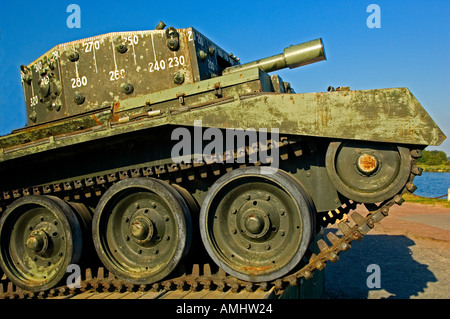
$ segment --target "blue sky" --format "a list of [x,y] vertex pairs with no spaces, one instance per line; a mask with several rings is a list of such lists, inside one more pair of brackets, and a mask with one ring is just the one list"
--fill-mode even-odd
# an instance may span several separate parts
[[[279,53],[287,46],[322,37],[327,57],[326,61],[291,70],[284,70],[277,72],[286,81],[291,83],[297,93],[323,91],[329,86],[349,86],[353,89],[367,89],[397,87],[408,87],[449,138],[450,136],[450,81],[450,65],[449,61],[450,43],[450,0],[421,1],[417,0],[404,1],[354,0],[328,1],[200,1],[195,2],[163,1],[82,1],[73,0],[40,2],[28,1],[2,1],[0,7],[0,135],[8,134],[14,129],[23,127],[26,123],[24,100],[20,78],[19,65],[30,63],[57,44],[115,31],[150,30],[161,20],[168,26],[179,28],[194,27],[228,52],[232,52],[244,62]],[[67,27],[67,6],[73,3],[81,7],[81,29],[71,29]],[[365,11],[370,4],[378,4],[381,14],[381,28],[367,28],[366,21],[370,13]],[[450,138],[440,146],[427,148],[443,150],[450,156]]]

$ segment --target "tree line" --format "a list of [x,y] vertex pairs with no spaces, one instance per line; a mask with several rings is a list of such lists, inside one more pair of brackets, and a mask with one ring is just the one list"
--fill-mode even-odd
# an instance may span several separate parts
[[423,152],[422,150],[422,156],[417,162],[421,164],[430,165],[450,165],[450,161],[445,152],[441,151],[434,150],[432,151],[428,151],[424,150]]

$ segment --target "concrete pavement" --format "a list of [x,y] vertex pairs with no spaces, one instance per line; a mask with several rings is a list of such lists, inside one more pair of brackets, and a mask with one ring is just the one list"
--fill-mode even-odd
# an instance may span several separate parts
[[[353,242],[352,247],[349,251],[340,254],[340,259],[336,264],[329,263],[325,269],[325,292],[322,298],[335,299],[378,299],[383,298],[406,299],[450,299],[450,209],[439,206],[405,203],[401,206],[392,207],[387,218],[383,220],[359,242]],[[370,288],[367,283],[373,273],[373,266],[369,265],[375,265],[379,267],[380,288]],[[331,229],[327,231],[337,231],[337,229]]]

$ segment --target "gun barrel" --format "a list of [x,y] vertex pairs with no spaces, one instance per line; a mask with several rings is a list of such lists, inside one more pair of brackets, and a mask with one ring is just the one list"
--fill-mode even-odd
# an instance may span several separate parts
[[322,39],[317,39],[285,48],[283,53],[244,64],[226,68],[222,73],[223,75],[231,73],[238,72],[252,68],[257,67],[266,72],[271,72],[289,67],[290,69],[321,61],[326,59]]

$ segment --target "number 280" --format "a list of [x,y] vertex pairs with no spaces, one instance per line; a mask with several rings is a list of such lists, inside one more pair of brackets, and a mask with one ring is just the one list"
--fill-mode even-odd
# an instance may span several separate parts
[[73,78],[71,78],[72,88],[75,88],[85,86],[87,85],[87,77],[85,76]]

